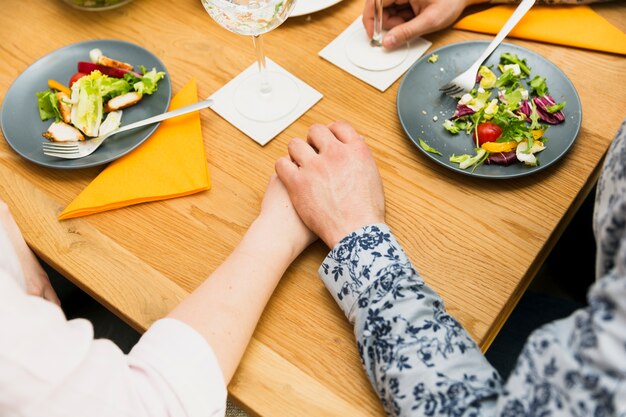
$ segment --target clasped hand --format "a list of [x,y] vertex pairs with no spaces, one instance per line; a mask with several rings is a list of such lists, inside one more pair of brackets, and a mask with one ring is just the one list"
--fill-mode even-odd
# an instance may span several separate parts
[[324,241],[331,249],[350,232],[368,224],[384,222],[385,211],[383,189],[380,176],[371,153],[363,137],[356,132],[352,126],[344,122],[335,122],[328,126],[314,125],[309,129],[306,141],[298,138],[292,139],[288,146],[288,155],[279,159],[275,164],[276,173],[286,188],[290,198],[298,214],[306,226]]

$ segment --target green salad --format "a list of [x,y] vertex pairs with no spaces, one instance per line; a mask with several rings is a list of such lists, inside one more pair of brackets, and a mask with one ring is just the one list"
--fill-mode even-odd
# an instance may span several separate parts
[[466,134],[475,146],[474,154],[451,155],[449,161],[459,164],[460,169],[465,169],[483,164],[509,165],[515,163],[523,163],[530,166],[535,166],[539,163],[538,154],[546,148],[548,140],[545,135],[550,125],[560,124],[565,121],[563,110],[567,102],[557,103],[549,93],[546,79],[533,73],[525,60],[514,54],[503,53],[496,68],[481,66],[478,72],[477,84],[469,93],[465,94],[459,99],[453,116],[443,122],[443,128],[453,135]]

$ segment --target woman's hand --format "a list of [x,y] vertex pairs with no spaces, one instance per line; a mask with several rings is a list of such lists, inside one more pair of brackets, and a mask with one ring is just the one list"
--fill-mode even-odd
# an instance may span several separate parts
[[[384,47],[390,49],[400,46],[417,37],[446,28],[456,21],[466,6],[487,0],[383,0],[383,29],[388,30],[382,41]],[[374,8],[375,0],[366,0],[363,12],[363,23],[369,36],[373,36],[374,20]]]
[[60,306],[60,302],[52,286],[46,273],[41,266],[34,254],[27,245],[22,236],[18,226],[5,203],[0,202],[0,226],[6,233],[16,253],[24,275],[26,290],[28,294],[41,297]]
[[255,223],[261,222],[271,233],[270,238],[277,238],[284,239],[289,242],[293,252],[293,258],[297,257],[301,252],[317,238],[314,233],[310,231],[300,218],[291,201],[285,187],[281,181],[276,175],[272,175],[264,195],[261,206],[261,210]]
[[310,128],[306,142],[297,138],[290,141],[288,149],[289,157],[280,158],[276,163],[276,171],[280,179],[284,184],[295,207],[303,222],[331,248],[350,232],[368,224],[384,222],[384,197],[381,179],[372,155],[363,138],[347,122],[337,122],[328,126],[314,125]]

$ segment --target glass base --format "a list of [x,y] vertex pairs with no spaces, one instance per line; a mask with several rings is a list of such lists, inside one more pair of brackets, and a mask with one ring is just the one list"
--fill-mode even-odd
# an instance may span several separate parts
[[[300,93],[297,85],[293,79],[287,75],[278,72],[265,70],[263,76],[259,73],[251,76],[243,80],[237,87],[233,98],[236,109],[245,117],[255,121],[268,122],[277,120],[287,115],[294,110],[300,99]],[[265,88],[263,88],[263,80],[267,83]]]
[[351,62],[361,68],[371,71],[383,71],[391,69],[401,64],[408,57],[408,45],[403,46],[393,50],[388,50],[380,46],[371,46],[369,39],[360,32],[356,32],[346,43],[346,54]]

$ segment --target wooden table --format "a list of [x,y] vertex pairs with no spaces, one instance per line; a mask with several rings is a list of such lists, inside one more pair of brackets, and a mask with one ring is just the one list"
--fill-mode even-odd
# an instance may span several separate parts
[[[596,179],[604,153],[626,112],[626,60],[621,56],[516,40],[512,41],[548,57],[572,79],[581,97],[584,116],[581,133],[574,147],[562,162],[532,177],[503,181],[473,180],[437,166],[417,150],[403,132],[396,115],[395,102],[399,81],[383,94],[356,79],[316,55],[361,13],[361,0],[345,0],[334,7],[307,17],[293,18],[266,36],[266,52],[272,59],[324,94],[324,99],[265,147],[261,147],[211,111],[202,112],[203,133],[213,184],[211,191],[183,198],[135,206],[70,221],[58,222],[55,216],[103,169],[52,170],[29,163],[10,150],[5,141],[0,141],[0,197],[10,205],[31,247],[46,261],[140,331],[165,314],[212,272],[233,248],[255,216],[275,160],[286,153],[286,144],[293,136],[305,137],[308,126],[315,122],[328,123],[339,118],[351,121],[367,138],[382,172],[387,200],[387,220],[424,278],[444,297],[449,311],[459,319],[483,349],[487,348]],[[317,268],[328,250],[319,242],[307,250],[288,271],[263,316],[242,363],[228,390],[235,401],[254,414],[269,416],[380,416],[384,413],[360,366],[351,328],[317,276]],[[58,0],[26,0],[13,3],[0,14],[0,99],[13,81],[34,60],[64,45],[95,38],[117,38],[137,43],[159,56],[170,71],[175,93],[192,77],[198,78],[201,97],[209,96],[255,60],[251,39],[230,33],[213,22],[197,0],[138,0],[117,10],[95,14],[73,10]],[[490,38],[473,33],[449,30],[428,37],[434,48],[457,41]],[[626,11],[618,4],[593,6],[610,21],[625,30]]]

